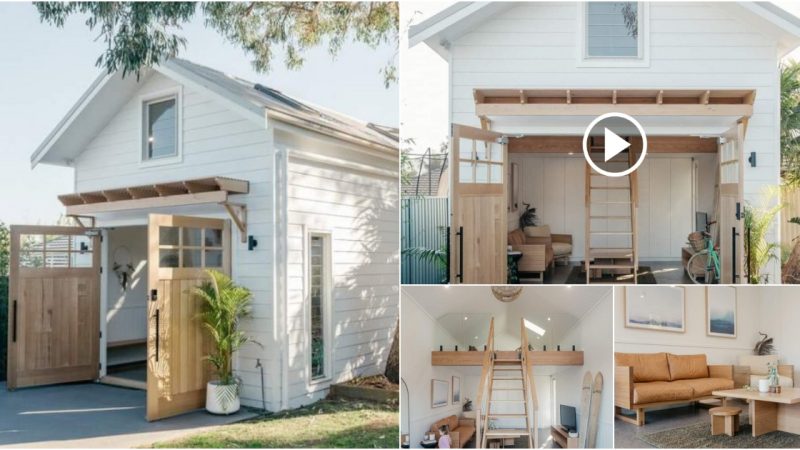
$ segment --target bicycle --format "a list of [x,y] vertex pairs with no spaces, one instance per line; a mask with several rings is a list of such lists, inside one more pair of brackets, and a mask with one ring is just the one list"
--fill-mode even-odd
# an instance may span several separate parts
[[706,225],[706,231],[701,233],[704,240],[704,249],[697,252],[689,258],[685,268],[690,279],[697,284],[702,284],[699,280],[699,273],[692,268],[696,267],[704,267],[702,274],[704,284],[714,284],[718,283],[721,277],[721,265],[717,245],[716,247],[709,231],[710,226],[716,222],[711,222]]

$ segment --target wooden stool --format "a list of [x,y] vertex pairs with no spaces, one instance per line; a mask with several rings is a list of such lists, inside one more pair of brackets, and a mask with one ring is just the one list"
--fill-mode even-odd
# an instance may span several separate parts
[[727,434],[729,436],[734,436],[739,429],[739,416],[741,412],[741,409],[736,407],[717,407],[709,409],[709,413],[711,417],[711,435]]

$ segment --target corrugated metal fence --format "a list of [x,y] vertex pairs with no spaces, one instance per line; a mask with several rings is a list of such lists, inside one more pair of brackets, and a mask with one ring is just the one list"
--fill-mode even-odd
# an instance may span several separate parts
[[440,284],[445,279],[446,273],[445,267],[430,261],[423,261],[413,255],[405,254],[405,249],[416,248],[422,248],[445,251],[446,247],[446,230],[449,223],[449,216],[448,199],[443,197],[422,197],[418,198],[402,198],[401,209],[402,218],[401,223],[401,243],[403,251],[401,271],[403,284]]
[[794,243],[792,242],[796,237],[800,236],[800,225],[787,222],[794,217],[800,217],[800,188],[794,188],[782,187],[781,201],[785,205],[781,211],[781,243],[783,247],[791,249]]

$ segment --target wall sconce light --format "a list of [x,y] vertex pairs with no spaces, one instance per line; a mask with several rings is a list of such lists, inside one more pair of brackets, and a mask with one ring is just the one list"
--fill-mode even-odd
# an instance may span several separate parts
[[248,247],[248,250],[251,251],[258,245],[258,241],[255,239],[253,235],[248,235],[247,243]]
[[757,163],[756,152],[751,152],[749,157],[748,158],[748,162],[750,163],[751,167],[756,167]]

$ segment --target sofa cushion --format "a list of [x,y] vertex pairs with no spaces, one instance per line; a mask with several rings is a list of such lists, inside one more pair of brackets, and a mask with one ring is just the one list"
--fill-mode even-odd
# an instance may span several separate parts
[[439,435],[439,430],[443,425],[447,425],[449,430],[452,431],[456,430],[458,427],[458,418],[454,415],[452,415],[439,420],[431,426],[431,431],[435,431],[437,434],[437,439]]
[[707,378],[709,375],[706,355],[702,354],[690,355],[680,355],[668,354],[668,359],[670,375],[670,380],[681,380],[688,379]]
[[729,379],[721,378],[699,378],[697,379],[687,379],[674,381],[673,384],[689,387],[693,389],[693,397],[702,397],[711,395],[713,391],[717,390],[734,389],[734,381]]
[[526,238],[524,233],[520,229],[516,229],[509,233],[508,234],[508,244],[514,246],[524,245],[526,242]]
[[666,353],[621,353],[617,352],[615,355],[615,361],[617,366],[629,366],[633,368],[633,383],[657,381],[670,381],[670,373]]
[[544,225],[540,226],[529,226],[524,228],[524,234],[529,237],[550,237],[551,233],[549,225]]
[[[793,379],[789,377],[785,376],[779,375],[779,383],[781,387],[794,387]],[[759,375],[751,374],[749,381],[750,386],[758,387],[758,380],[766,378],[764,375]]]
[[634,404],[643,404],[667,401],[673,401],[690,400],[693,395],[693,390],[690,386],[682,385],[676,382],[656,381],[657,382],[634,383],[633,398]]
[[552,245],[553,252],[556,257],[560,256],[564,256],[571,255],[572,251],[572,245],[568,243],[557,242],[553,242]]
[[761,375],[768,375],[768,365],[778,365],[780,357],[777,355],[741,355],[739,358],[739,365],[750,367],[750,374]]
[[457,431],[459,432],[459,436],[460,444],[462,447],[474,436],[475,432],[475,426],[460,426]]

